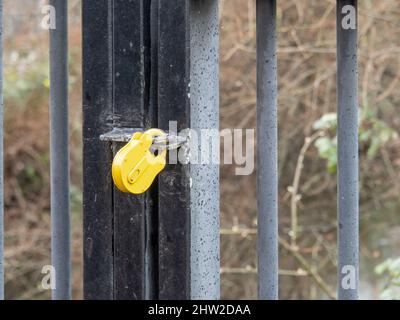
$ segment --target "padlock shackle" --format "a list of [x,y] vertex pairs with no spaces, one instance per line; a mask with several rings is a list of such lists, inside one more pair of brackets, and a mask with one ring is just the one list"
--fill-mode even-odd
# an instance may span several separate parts
[[[162,136],[166,136],[166,134],[163,130],[155,128],[153,128],[148,130],[142,135],[146,135],[149,136],[154,139],[154,138]],[[166,158],[167,154],[167,149],[163,150],[162,151],[156,158],[161,157]]]
[[153,138],[160,136],[166,136],[166,134],[163,130],[155,128],[153,128],[148,130],[147,131],[143,133],[146,134],[152,137]]

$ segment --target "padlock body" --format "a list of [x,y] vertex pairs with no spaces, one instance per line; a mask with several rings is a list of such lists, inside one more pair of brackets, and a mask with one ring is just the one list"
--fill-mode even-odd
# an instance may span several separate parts
[[152,142],[152,136],[144,134],[137,133],[128,144],[119,150],[114,159],[112,169],[112,175],[115,184],[120,191],[135,194],[140,194],[149,189],[157,176],[164,168],[166,164],[166,154],[165,152],[160,155],[154,155],[150,150]]

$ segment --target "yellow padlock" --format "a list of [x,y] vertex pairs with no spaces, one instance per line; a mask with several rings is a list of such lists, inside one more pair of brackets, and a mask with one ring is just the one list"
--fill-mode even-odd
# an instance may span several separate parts
[[149,189],[157,175],[165,168],[167,151],[166,149],[156,156],[150,150],[155,137],[166,136],[165,132],[159,129],[151,129],[143,133],[139,132],[135,133],[129,143],[119,150],[114,159],[112,166],[112,176],[115,184],[119,190],[126,193],[139,194],[143,193]]

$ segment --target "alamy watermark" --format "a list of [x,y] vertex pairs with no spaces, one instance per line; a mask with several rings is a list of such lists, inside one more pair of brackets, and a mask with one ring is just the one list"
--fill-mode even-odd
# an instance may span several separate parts
[[56,28],[56,10],[54,6],[50,5],[46,5],[42,7],[42,13],[44,16],[42,19],[41,24],[41,28],[47,30],[55,30]]
[[56,288],[56,276],[55,278],[56,272],[55,267],[51,265],[47,265],[42,267],[42,274],[44,274],[41,284],[43,289],[46,290],[55,290]]
[[346,265],[344,266],[343,266],[340,273],[341,277],[341,281],[340,285],[343,290],[356,290],[357,288],[357,278],[358,280],[357,273],[357,269],[355,266],[351,265]]
[[169,121],[169,127],[168,134],[174,136],[183,137],[188,142],[178,149],[170,150],[168,154],[168,163],[173,164],[210,165],[236,165],[235,172],[236,175],[250,175],[254,172],[255,166],[255,129],[225,129],[221,130],[215,129],[198,129],[188,128],[177,132],[177,121]]
[[341,12],[344,16],[341,21],[341,25],[344,30],[348,30],[350,29],[355,30],[357,26],[357,13],[356,8],[352,5],[346,5],[342,7]]

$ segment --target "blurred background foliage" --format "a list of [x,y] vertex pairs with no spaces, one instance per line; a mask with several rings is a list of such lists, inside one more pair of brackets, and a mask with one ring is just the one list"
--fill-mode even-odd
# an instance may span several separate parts
[[[333,299],[336,286],[336,126],[335,0],[285,0],[278,2],[280,161],[280,266],[281,282],[280,295],[282,299]],[[6,293],[8,299],[43,299],[51,296],[40,288],[42,267],[50,263],[49,168],[48,99],[49,90],[48,67],[48,34],[39,27],[42,18],[41,7],[47,2],[42,0],[5,0],[5,125]],[[360,89],[361,275],[361,298],[399,299],[400,257],[400,135],[400,4],[398,0],[373,1],[359,1]],[[221,166],[221,219],[222,297],[226,299],[250,299],[257,297],[256,202],[256,173],[250,176],[235,176],[235,166]],[[254,128],[256,119],[256,97],[255,0],[221,0],[221,128]],[[70,0],[70,81],[71,201],[73,236],[73,297],[82,299],[82,237],[81,40],[80,0]]]

